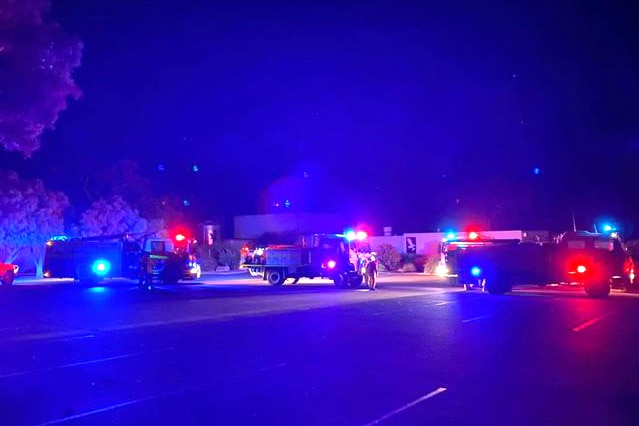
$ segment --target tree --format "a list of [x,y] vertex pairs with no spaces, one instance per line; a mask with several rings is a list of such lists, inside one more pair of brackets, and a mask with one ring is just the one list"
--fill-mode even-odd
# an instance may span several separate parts
[[49,20],[46,16],[50,7],[50,0],[0,0],[0,144],[8,150],[21,152],[28,157],[39,148],[41,134],[48,129],[53,129],[60,112],[66,109],[68,96],[78,99],[80,92],[72,78],[73,70],[79,66],[81,61],[82,45],[79,40],[66,35],[58,23]]
[[0,174],[0,251],[7,263],[12,263],[23,249],[28,249],[35,263],[37,275],[41,278],[43,263],[45,242],[54,235],[64,232],[64,211],[69,205],[67,196],[60,192],[47,190],[41,180],[21,180],[15,172],[5,172]]
[[178,197],[167,195],[156,196],[153,191],[150,179],[140,174],[137,161],[124,159],[99,172],[88,170],[82,180],[84,192],[88,200],[92,202],[98,199],[119,197],[133,209],[137,210],[141,216],[148,220],[148,230],[161,232],[165,231],[166,227],[180,222],[185,218],[180,207],[182,202]]
[[132,208],[120,196],[113,196],[106,199],[101,199],[93,203],[90,209],[84,212],[80,220],[80,234],[85,237],[98,236],[115,235],[127,233],[141,233],[146,231],[147,225],[147,221],[139,216],[138,211]]

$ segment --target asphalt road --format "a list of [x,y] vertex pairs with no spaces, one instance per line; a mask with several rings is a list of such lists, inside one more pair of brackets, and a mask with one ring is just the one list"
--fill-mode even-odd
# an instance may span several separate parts
[[246,425],[457,425],[639,425],[639,295],[613,292],[607,300],[587,299],[578,287],[520,289],[506,296],[497,296],[448,288],[433,278],[416,275],[382,276],[378,291],[339,289],[314,281],[276,288],[236,275],[206,277],[202,282],[142,292],[126,281],[100,287],[81,287],[68,283],[19,281],[15,287],[0,290],[0,425],[88,424],[93,425]]

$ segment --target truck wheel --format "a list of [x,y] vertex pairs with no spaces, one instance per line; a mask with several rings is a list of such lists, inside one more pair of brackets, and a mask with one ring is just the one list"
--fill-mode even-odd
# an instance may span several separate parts
[[485,289],[488,293],[496,295],[502,295],[507,292],[511,290],[510,286],[502,280],[491,279],[493,280],[486,280]]
[[74,277],[74,281],[81,285],[91,286],[96,285],[98,281],[95,275],[91,271],[89,265],[85,264],[80,264],[76,269],[76,276]]
[[173,285],[177,284],[180,278],[180,271],[172,268],[171,268],[163,270],[162,277],[161,276],[162,282],[163,284],[168,285]]
[[7,270],[4,274],[0,280],[3,286],[9,286],[13,284],[14,278],[14,272],[11,270]]
[[279,286],[283,284],[285,280],[285,277],[282,271],[278,269],[272,269],[268,271],[267,276],[268,283],[275,286]]
[[346,280],[344,276],[344,275],[339,274],[341,275],[337,275],[332,278],[335,285],[335,286],[339,287],[343,287],[345,286]]
[[586,283],[584,286],[585,291],[588,296],[594,298],[603,298],[608,296],[610,292],[610,287],[609,283]]
[[360,288],[363,283],[363,277],[360,275],[356,275],[355,277],[351,278],[351,280],[349,283],[352,288]]

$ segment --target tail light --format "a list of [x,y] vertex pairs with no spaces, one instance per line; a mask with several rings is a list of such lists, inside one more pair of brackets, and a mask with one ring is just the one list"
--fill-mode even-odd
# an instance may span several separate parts
[[577,256],[571,259],[570,259],[566,266],[568,274],[573,275],[590,275],[595,271],[593,260],[588,258],[585,256]]

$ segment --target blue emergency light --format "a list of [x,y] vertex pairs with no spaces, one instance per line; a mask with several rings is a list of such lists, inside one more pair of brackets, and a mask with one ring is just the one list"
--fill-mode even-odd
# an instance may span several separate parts
[[107,260],[101,259],[97,259],[99,260],[94,261],[92,265],[92,272],[97,275],[100,276],[104,276],[108,274],[111,268],[111,264]]
[[482,271],[480,267],[475,266],[471,268],[471,275],[475,276],[476,277],[480,276]]

